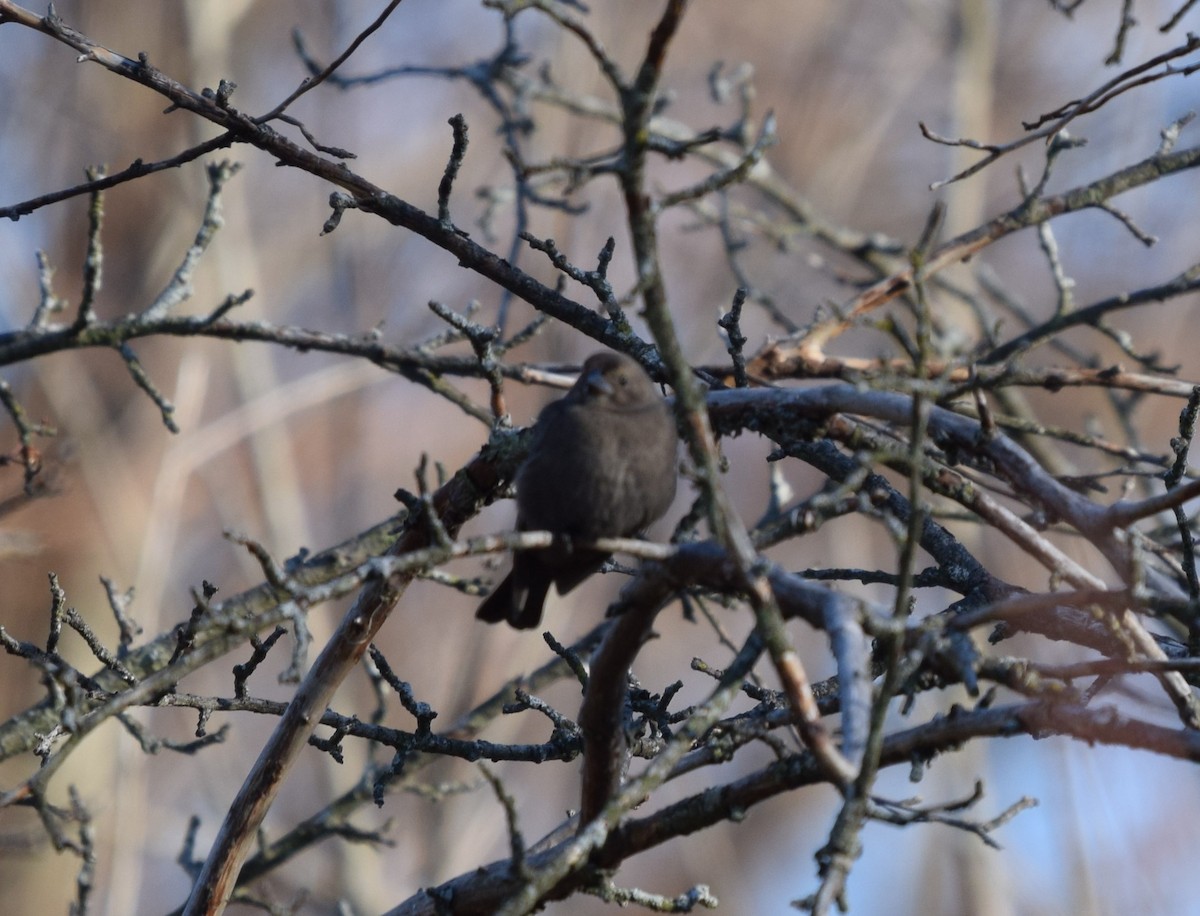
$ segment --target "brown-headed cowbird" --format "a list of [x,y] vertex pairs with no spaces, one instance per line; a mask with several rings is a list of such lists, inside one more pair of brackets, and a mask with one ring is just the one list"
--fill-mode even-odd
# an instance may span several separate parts
[[572,541],[637,535],[666,512],[675,496],[677,469],[677,434],[670,410],[643,369],[632,358],[613,352],[601,352],[588,358],[576,383],[563,398],[548,405],[537,418],[528,456],[516,474],[517,528],[523,531],[547,530],[559,536],[551,548],[516,552],[511,573],[480,606],[475,616],[490,623],[506,620],[517,629],[533,628],[540,622],[544,601],[552,582],[560,595],[568,592],[602,566],[608,555],[594,550],[573,549]]

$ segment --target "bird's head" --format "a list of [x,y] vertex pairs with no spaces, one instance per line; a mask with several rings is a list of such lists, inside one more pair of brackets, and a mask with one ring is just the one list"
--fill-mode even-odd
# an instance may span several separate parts
[[584,362],[580,376],[574,387],[573,393],[579,401],[617,408],[640,407],[654,402],[659,397],[655,385],[639,364],[628,356],[610,351],[606,351],[592,355]]

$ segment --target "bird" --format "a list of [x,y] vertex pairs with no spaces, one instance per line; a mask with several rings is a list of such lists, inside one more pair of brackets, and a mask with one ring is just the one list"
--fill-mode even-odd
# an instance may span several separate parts
[[672,412],[653,381],[634,359],[614,351],[603,351],[588,357],[575,384],[564,397],[545,406],[535,423],[528,454],[515,475],[518,531],[548,531],[556,535],[552,547],[515,552],[512,571],[479,606],[475,617],[490,623],[506,621],[516,629],[532,629],[540,623],[545,600],[552,583],[559,594],[566,594],[599,569],[611,555],[598,550],[574,549],[571,542],[639,535],[669,509],[676,491],[678,438]]

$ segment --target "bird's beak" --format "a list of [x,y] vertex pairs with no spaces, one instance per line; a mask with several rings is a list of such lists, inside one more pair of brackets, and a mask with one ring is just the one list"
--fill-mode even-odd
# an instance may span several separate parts
[[584,390],[591,396],[601,395],[610,396],[614,393],[614,389],[601,372],[597,370],[591,370],[582,378]]

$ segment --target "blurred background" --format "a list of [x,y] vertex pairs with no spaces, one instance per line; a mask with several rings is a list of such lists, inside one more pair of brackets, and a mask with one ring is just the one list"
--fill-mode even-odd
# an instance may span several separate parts
[[[187,619],[192,588],[209,579],[226,598],[262,580],[256,561],[220,535],[228,528],[261,540],[278,559],[329,546],[387,517],[424,453],[453,472],[487,440],[487,428],[429,392],[367,363],[249,343],[157,338],[132,345],[158,387],[175,403],[181,433],[172,436],[114,352],[63,353],[0,371],[30,414],[59,430],[44,446],[57,493],[0,519],[0,624],[17,638],[44,642],[51,573],[110,645],[116,642],[99,576],[137,590],[130,612],[149,635]],[[1120,66],[1105,67],[1122,10],[1117,2],[1084,2],[1069,20],[1049,5],[957,0],[694,4],[672,49],[664,77],[672,117],[699,129],[734,121],[737,108],[711,100],[707,80],[714,63],[753,66],[756,116],[775,112],[780,142],[768,153],[772,167],[833,224],[914,244],[936,199],[947,202],[947,237],[1017,204],[1017,162],[1037,180],[1045,149],[1036,143],[965,182],[929,191],[978,155],[929,143],[917,129],[1006,143],[1039,115],[1090,92],[1118,72],[1181,43],[1194,13],[1168,36],[1157,31],[1173,4],[1139,3]],[[948,827],[868,827],[849,889],[853,912],[901,914],[1200,913],[1192,888],[1200,786],[1193,768],[1145,754],[1022,738],[976,745],[936,762],[918,785],[897,769],[881,777],[881,795],[938,802],[966,796],[980,777],[988,793],[974,814],[985,820],[1027,794],[1040,802],[997,833],[1000,852]],[[238,147],[216,154],[244,164],[224,193],[225,225],[199,268],[187,313],[208,313],[229,293],[256,291],[236,316],[412,344],[443,329],[428,300],[462,310],[474,299],[489,322],[502,296],[422,239],[352,211],[324,238],[330,187]],[[91,738],[54,785],[76,784],[97,818],[96,913],[152,914],[183,902],[190,882],[177,862],[189,816],[201,817],[197,854],[204,856],[225,809],[274,723],[239,714],[229,739],[197,760],[148,755],[114,726]],[[6,23],[0,33],[0,207],[82,182],[85,166],[166,158],[216,133],[186,112],[163,113],[163,98],[88,63],[46,37]],[[341,52],[383,4],[60,0],[57,14],[91,38],[198,89],[232,79],[234,107],[256,114],[277,105],[306,74],[291,44],[294,27],[322,63]],[[430,783],[475,790],[393,798],[355,820],[366,830],[391,822],[392,848],[327,842],[306,852],[262,885],[273,898],[319,914],[347,899],[358,913],[378,912],[465,870],[508,854],[503,810],[470,765],[448,762],[430,770]],[[416,205],[431,210],[451,142],[447,117],[464,112],[472,141],[452,202],[455,221],[486,242],[475,189],[509,182],[493,115],[466,82],[410,76],[348,91],[322,86],[291,109],[320,140],[358,153],[350,168]],[[834,791],[800,790],[752,812],[744,822],[696,835],[630,861],[616,883],[670,895],[707,882],[729,913],[777,913],[816,888],[814,859],[838,806]],[[475,625],[472,599],[430,582],[413,586],[378,640],[394,669],[447,723],[549,654],[537,635]],[[1061,256],[1080,304],[1167,280],[1195,261],[1197,176],[1185,173],[1116,200],[1159,244],[1147,249],[1110,215],[1088,211],[1053,223]],[[106,195],[102,318],[140,310],[165,286],[200,224],[207,186],[200,162],[120,186]],[[345,76],[399,66],[465,66],[492,54],[502,41],[498,14],[466,0],[408,0],[344,67]],[[38,299],[36,251],[53,264],[56,294],[78,304],[88,201],[81,197],[0,225],[0,333],[27,325]],[[1127,94],[1070,129],[1089,143],[1059,161],[1048,190],[1069,189],[1154,153],[1162,129],[1197,105],[1197,83],[1173,78]],[[688,354],[698,364],[727,358],[716,321],[736,289],[716,233],[682,210],[665,218],[660,234],[671,304]],[[0,810],[0,886],[11,912],[61,913],[73,897],[77,859],[52,852],[32,812]],[[799,234],[784,246],[752,245],[743,263],[795,324],[805,324],[823,303],[847,299],[850,262]],[[619,240],[611,277],[621,290],[631,276],[622,212],[611,182],[598,181],[580,195],[592,208],[582,220],[535,210],[530,229],[588,268],[610,233]],[[684,701],[701,698],[710,685],[687,667],[695,654],[722,668],[728,660],[709,631],[668,610],[636,671],[650,691],[685,677]],[[576,804],[578,764],[496,767],[519,803],[527,839],[539,837]],[[355,782],[363,762],[352,745],[342,768],[310,749],[265,823],[275,837]],[[1049,315],[1056,292],[1033,231],[991,245],[961,276],[987,266],[1035,316]],[[793,566],[892,566],[891,543],[879,530],[848,520],[774,557]],[[1197,379],[1193,298],[1117,317],[1186,378]],[[535,15],[518,17],[521,42],[566,88],[608,96],[580,42]],[[661,4],[616,0],[595,4],[586,20],[629,73]],[[614,130],[542,109],[529,149],[536,162],[610,148]],[[730,492],[750,522],[767,507],[767,443],[748,435],[727,444]],[[589,630],[619,583],[608,575],[553,603],[547,624],[564,643]],[[1048,422],[1103,429],[1116,419],[1092,392],[1031,396]],[[39,681],[25,662],[0,654],[0,720],[41,699]],[[513,358],[576,363],[596,347],[568,327],[549,327]],[[1046,581],[1004,543],[968,543],[997,574],[1034,589]],[[1132,422],[1147,442],[1165,452],[1181,403],[1145,400]],[[155,734],[186,741],[196,725],[191,713],[140,710],[134,716]],[[529,715],[495,724],[484,737],[544,741],[546,725]],[[833,673],[824,638],[795,626],[814,680]],[[515,423],[526,424],[555,392],[506,388]],[[287,700],[282,654],[250,682],[251,694]],[[229,694],[231,658],[187,682],[190,691]],[[657,163],[654,181],[668,190],[704,174],[696,164]],[[371,707],[364,676],[345,685],[333,707],[346,714]],[[506,529],[513,510],[505,503],[485,512],[468,533]],[[544,697],[573,717],[579,688],[561,683]],[[9,788],[34,768],[27,759],[0,764],[0,787]],[[749,350],[781,328],[748,312]],[[320,607],[310,622],[319,644],[343,607]],[[512,213],[500,211],[489,247],[506,254]],[[958,695],[925,695],[912,715],[918,723]],[[695,790],[713,774],[698,773],[663,792],[664,802]],[[546,912],[592,914],[604,905],[577,897]],[[819,479],[794,465],[784,469],[800,497]],[[735,765],[748,772],[769,759],[765,749],[746,749]],[[544,259],[525,251],[520,265],[552,284]],[[3,496],[19,490],[19,468],[0,468]],[[736,641],[751,623],[743,612],[726,621]],[[862,355],[877,355],[883,342],[855,336]],[[1119,359],[1082,331],[1071,341]],[[67,637],[75,661],[91,671],[84,646]],[[510,331],[534,314],[514,302]],[[0,425],[0,449],[15,448],[16,434]],[[691,494],[683,492],[668,524],[683,512]],[[477,562],[455,572],[492,574]]]

